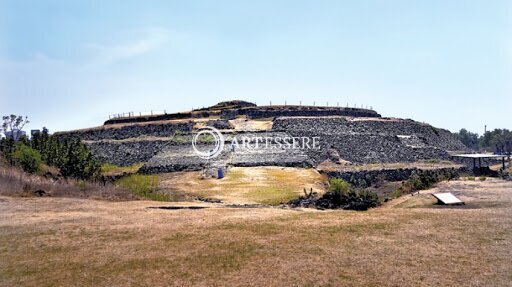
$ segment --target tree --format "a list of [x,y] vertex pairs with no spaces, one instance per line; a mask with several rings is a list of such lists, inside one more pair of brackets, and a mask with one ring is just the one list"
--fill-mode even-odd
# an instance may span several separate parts
[[8,137],[0,139],[0,152],[4,158],[8,161],[10,165],[14,165],[14,161],[13,156],[15,148],[15,141],[11,137]]
[[66,162],[66,158],[68,151],[67,152],[68,147],[67,146],[68,142],[59,140],[56,136],[49,136],[45,137],[44,132],[41,139],[42,141],[41,152],[43,156],[43,160],[49,165],[55,166],[60,168]]
[[19,134],[18,133],[22,130],[25,125],[29,123],[28,117],[18,116],[12,114],[9,116],[3,116],[2,118],[3,124],[2,122],[1,130],[6,136],[10,132],[12,138],[17,139]]
[[461,129],[458,133],[455,133],[459,140],[468,147],[474,150],[479,150],[498,153],[499,154],[512,154],[512,131],[505,129],[497,129],[490,131],[485,132],[482,136],[478,136],[478,134],[470,132],[465,129]]
[[61,139],[55,136],[49,135],[47,129],[43,127],[42,132],[34,135],[31,142],[33,148],[37,150],[41,153],[42,159],[46,164],[59,168],[63,176],[81,179],[91,179],[99,174],[100,165],[94,158],[92,154],[85,144],[84,144],[77,138],[65,138]]
[[469,148],[474,150],[478,150],[479,148],[479,138],[478,134],[470,132],[465,129],[461,129],[456,135],[462,143],[468,147]]
[[[3,155],[9,162],[12,165],[14,165],[13,157],[15,150],[15,141],[19,139],[19,133],[28,122],[29,124],[28,117],[18,116],[12,114],[9,116],[2,116],[2,123],[0,127],[0,133],[2,133],[7,137],[0,139],[0,151]],[[23,142],[27,142],[27,138],[22,138]]]
[[21,130],[29,122],[27,117],[12,115],[2,117],[3,122],[0,130],[6,134],[11,132],[9,136],[0,140],[0,151],[11,165],[19,164],[26,172],[34,172],[38,170],[41,162],[59,168],[63,176],[76,178],[85,180],[92,179],[98,175],[100,170],[100,165],[94,158],[88,147],[77,138],[72,138],[62,139],[49,134],[48,129],[43,127],[42,132],[34,134],[31,140],[26,137],[19,137],[19,134],[12,134]]
[[73,139],[66,141],[66,153],[64,163],[59,167],[63,176],[68,177],[72,177],[80,179],[89,179],[93,178],[98,175],[100,170],[100,166],[98,162],[93,158],[92,154],[89,150],[85,144],[81,143],[79,139]]
[[496,129],[492,131],[487,131],[480,139],[480,144],[481,148],[488,150],[494,151],[499,153],[503,153],[510,154],[512,151],[512,131],[505,129]]

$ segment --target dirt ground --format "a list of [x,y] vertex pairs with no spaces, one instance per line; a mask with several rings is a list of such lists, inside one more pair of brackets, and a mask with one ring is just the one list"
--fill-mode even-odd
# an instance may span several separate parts
[[[460,180],[441,183],[435,188],[414,196],[405,196],[368,212],[301,210],[277,208],[229,208],[225,205],[193,202],[171,203],[144,201],[112,202],[71,198],[36,198],[0,197],[0,286],[137,286],[144,285],[255,286],[503,286],[509,286],[512,279],[512,183],[494,179],[483,181]],[[467,202],[466,206],[446,207],[432,205],[435,201],[428,193],[449,190]],[[161,206],[186,207],[196,206],[194,209],[160,209]]]

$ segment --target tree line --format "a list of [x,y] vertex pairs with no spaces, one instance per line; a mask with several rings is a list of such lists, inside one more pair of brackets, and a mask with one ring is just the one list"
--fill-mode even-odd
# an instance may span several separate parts
[[479,136],[477,133],[473,133],[462,128],[459,132],[455,134],[463,144],[467,146],[467,147],[476,151],[483,151],[494,152],[498,154],[512,154],[512,131],[505,129],[496,129],[492,131],[486,131],[483,135]]
[[[20,167],[27,172],[32,173],[40,171],[43,163],[49,166],[55,167],[59,169],[62,176],[86,180],[92,179],[99,175],[100,170],[100,166],[99,162],[95,160],[90,150],[77,138],[67,138],[61,139],[53,135],[49,135],[48,129],[43,128],[42,131],[34,133],[30,139],[24,135],[18,137],[8,136],[0,140],[0,152],[9,165]],[[3,117],[3,122],[2,129],[5,134],[19,131],[21,127],[28,122],[27,118],[12,115]]]

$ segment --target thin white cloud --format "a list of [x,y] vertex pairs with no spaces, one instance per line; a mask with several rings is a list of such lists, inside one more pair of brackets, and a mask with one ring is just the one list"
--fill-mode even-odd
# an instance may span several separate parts
[[140,31],[133,31],[134,33],[141,32],[143,36],[139,39],[128,43],[112,45],[96,44],[98,43],[88,44],[85,46],[94,52],[92,63],[93,66],[100,65],[106,65],[111,64],[129,59],[146,54],[157,48],[167,40],[168,34],[166,30],[161,28],[151,28]]

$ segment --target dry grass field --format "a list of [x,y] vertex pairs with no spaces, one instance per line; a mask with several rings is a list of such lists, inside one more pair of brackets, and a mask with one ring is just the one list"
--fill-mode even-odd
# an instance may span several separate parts
[[[169,203],[145,201],[111,202],[87,199],[46,197],[38,198],[0,197],[0,286],[120,286],[163,285],[238,286],[256,285],[263,286],[509,286],[512,279],[512,183],[493,179],[482,181],[463,180],[441,183],[434,190],[424,191],[419,195],[403,197],[367,212],[300,210],[277,208],[230,208],[225,205],[187,202]],[[451,191],[467,202],[467,206],[449,207],[433,206],[434,200],[427,194],[434,191]],[[177,207],[202,206],[207,207],[202,209],[160,209],[155,207],[171,205]]]
[[273,123],[272,118],[267,119],[263,119],[251,120],[244,117],[240,118],[239,118],[232,120],[229,121],[235,130],[240,131],[254,131],[271,130],[272,126]]
[[159,175],[160,181],[159,186],[164,190],[177,193],[191,198],[199,196],[209,198],[221,200],[226,203],[239,204],[266,204],[277,205],[281,203],[285,203],[303,194],[303,189],[306,188],[308,192],[312,189],[316,192],[321,193],[326,189],[327,176],[320,174],[316,169],[306,169],[286,167],[232,167],[226,174],[224,179],[209,178],[205,179],[201,179],[200,172],[179,172],[163,174]]

